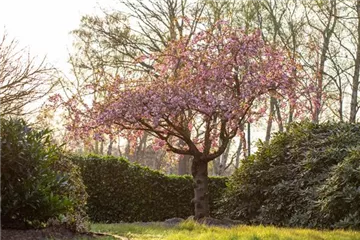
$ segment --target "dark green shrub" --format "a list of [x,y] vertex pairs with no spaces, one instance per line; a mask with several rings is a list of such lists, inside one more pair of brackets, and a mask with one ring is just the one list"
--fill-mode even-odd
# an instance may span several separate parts
[[[359,178],[349,177],[356,175],[356,170],[352,175],[348,172],[341,175],[343,179],[334,176],[341,170],[333,170],[344,164],[350,166],[347,159],[352,157],[352,148],[360,146],[360,124],[330,123],[318,125],[310,123],[292,124],[288,132],[276,134],[269,145],[260,145],[257,153],[250,157],[235,173],[230,181],[229,188],[221,201],[221,206],[218,212],[220,215],[244,221],[245,223],[268,224],[283,226],[289,226],[325,228],[338,227],[340,219],[353,218],[348,221],[359,221],[359,215],[354,215],[358,206],[356,191],[360,185]],[[337,211],[345,206],[348,208],[339,213]],[[350,167],[355,167],[355,159]],[[349,188],[348,196],[344,191]],[[348,201],[345,205],[341,200]],[[343,194],[339,197],[339,191]]]
[[[91,220],[95,222],[119,222],[123,221],[127,222],[142,221],[160,221],[174,217],[187,217],[193,214],[193,207],[191,201],[193,194],[192,178],[189,176],[168,176],[163,174],[135,164],[130,163],[125,159],[113,157],[103,157],[92,155],[88,156],[71,156],[71,159],[81,166],[83,179],[89,195],[88,202],[88,214]],[[226,186],[226,178],[211,178],[209,186],[210,192],[210,201],[212,209],[215,210],[214,203],[221,195]]]
[[1,194],[2,198],[1,205],[1,222],[3,227],[12,228],[18,228],[39,227],[46,226],[49,219],[57,219],[64,222],[76,230],[81,230],[82,225],[85,215],[84,206],[86,202],[86,194],[85,189],[80,177],[79,171],[73,163],[62,157],[61,148],[52,143],[49,129],[39,130],[33,129],[22,120],[9,120],[1,119]]
[[327,221],[333,223],[335,228],[349,228],[360,229],[360,147],[350,152],[349,156],[344,159],[344,161],[335,166],[330,173],[331,176],[320,189],[319,201],[318,203],[324,218]]

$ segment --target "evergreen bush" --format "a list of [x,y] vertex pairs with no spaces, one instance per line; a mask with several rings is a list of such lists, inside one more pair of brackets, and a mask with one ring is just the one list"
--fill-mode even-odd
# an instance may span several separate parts
[[74,230],[84,230],[85,226],[86,215],[84,207],[86,203],[86,192],[80,176],[78,168],[70,161],[62,157],[62,149],[51,141],[51,131],[47,129],[41,130],[35,129],[29,126],[24,120],[18,119],[1,119],[1,221],[2,227],[9,228],[32,228],[45,227],[50,219],[63,223]]
[[253,156],[249,157],[230,179],[229,187],[221,201],[218,214],[242,221],[245,223],[268,224],[280,226],[326,228],[350,227],[359,228],[360,217],[359,212],[360,181],[359,166],[360,124],[336,123],[327,123],[319,125],[307,122],[291,124],[288,132],[277,133],[268,145],[260,143],[258,151]]

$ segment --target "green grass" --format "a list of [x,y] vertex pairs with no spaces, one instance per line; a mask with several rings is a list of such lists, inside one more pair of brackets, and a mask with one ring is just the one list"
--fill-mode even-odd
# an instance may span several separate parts
[[[209,227],[204,226],[191,221],[187,221],[175,227],[168,227],[158,224],[140,225],[142,224],[93,224],[91,230],[95,232],[104,232],[126,237],[131,240],[194,240],[192,239],[201,240],[360,240],[360,232],[354,231],[334,230],[336,231],[322,231],[306,229],[284,228],[257,226],[238,226],[231,228]],[[106,238],[110,240],[112,238]]]

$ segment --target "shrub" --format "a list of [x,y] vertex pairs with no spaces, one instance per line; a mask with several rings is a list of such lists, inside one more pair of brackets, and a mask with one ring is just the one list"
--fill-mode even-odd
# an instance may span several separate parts
[[359,207],[359,190],[360,182],[357,171],[358,157],[353,151],[353,147],[360,147],[360,124],[330,123],[318,125],[310,123],[292,124],[288,132],[276,134],[269,145],[260,144],[258,152],[247,159],[235,173],[230,180],[229,187],[221,201],[221,206],[218,212],[220,215],[244,221],[245,223],[268,224],[286,226],[328,228],[344,226],[339,222],[355,222],[359,221],[358,211]]
[[[119,222],[123,221],[127,222],[144,221],[160,221],[174,217],[187,217],[193,214],[193,207],[191,201],[193,195],[192,178],[188,176],[165,175],[161,173],[129,162],[123,158],[109,157],[102,157],[94,155],[87,156],[71,156],[70,158],[80,166],[82,170],[82,176],[89,195],[88,202],[88,214],[91,220],[95,222]],[[226,186],[226,178],[210,178],[209,188],[210,194],[210,203],[214,210],[214,203],[221,195]]]
[[1,194],[2,198],[1,207],[1,222],[3,227],[18,228],[40,227],[45,226],[50,219],[57,219],[63,221],[75,230],[81,230],[82,225],[85,215],[85,211],[83,207],[86,202],[86,194],[85,189],[80,177],[79,171],[73,163],[62,157],[61,148],[55,144],[52,143],[49,129],[41,130],[33,129],[22,120],[9,120],[1,119]]
[[340,228],[349,228],[360,229],[360,146],[350,152],[348,156],[341,162],[332,168],[330,175],[331,177],[327,179],[324,185],[320,189],[319,201],[318,203],[325,220],[335,224],[331,227]]

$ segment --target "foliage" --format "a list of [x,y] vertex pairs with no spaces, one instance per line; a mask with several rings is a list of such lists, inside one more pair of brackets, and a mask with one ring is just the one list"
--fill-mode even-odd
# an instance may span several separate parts
[[269,145],[261,145],[257,153],[245,161],[238,171],[232,177],[229,188],[223,199],[219,214],[223,215],[249,223],[279,225],[277,226],[322,227],[330,228],[337,227],[359,227],[359,155],[358,149],[360,141],[360,124],[328,123],[320,125],[309,123],[291,124],[288,132],[276,134]]
[[[127,222],[142,221],[159,221],[174,217],[187,217],[194,214],[191,200],[194,194],[191,176],[185,176],[165,175],[159,172],[151,170],[136,164],[131,164],[126,159],[108,156],[104,157],[93,155],[87,156],[71,156],[70,158],[82,168],[82,176],[89,195],[88,202],[88,214],[91,220],[95,222],[118,222],[123,221]],[[226,178],[215,177],[210,179],[209,186],[211,208],[215,212],[214,203],[221,195],[226,186]]]
[[1,119],[1,194],[2,198],[1,207],[1,221],[3,227],[18,228],[46,226],[50,219],[56,219],[66,224],[74,230],[82,230],[84,227],[85,214],[84,207],[87,196],[78,169],[73,163],[62,157],[61,148],[52,142],[50,134],[51,133],[49,129],[41,130],[33,129],[23,120],[9,120]]
[[360,238],[360,232],[339,230],[333,231],[321,231],[305,229],[294,229],[258,226],[246,226],[242,225],[230,228],[210,227],[205,226],[192,221],[186,221],[178,225],[173,227],[162,225],[158,223],[146,224],[133,223],[109,224],[93,224],[91,227],[92,231],[99,232],[104,232],[124,236],[130,239],[146,240],[157,240],[161,239],[172,240],[176,240],[180,239],[185,240],[191,240],[195,239],[206,240],[212,239],[221,240],[295,240],[316,240],[320,239],[325,240],[355,240]]

